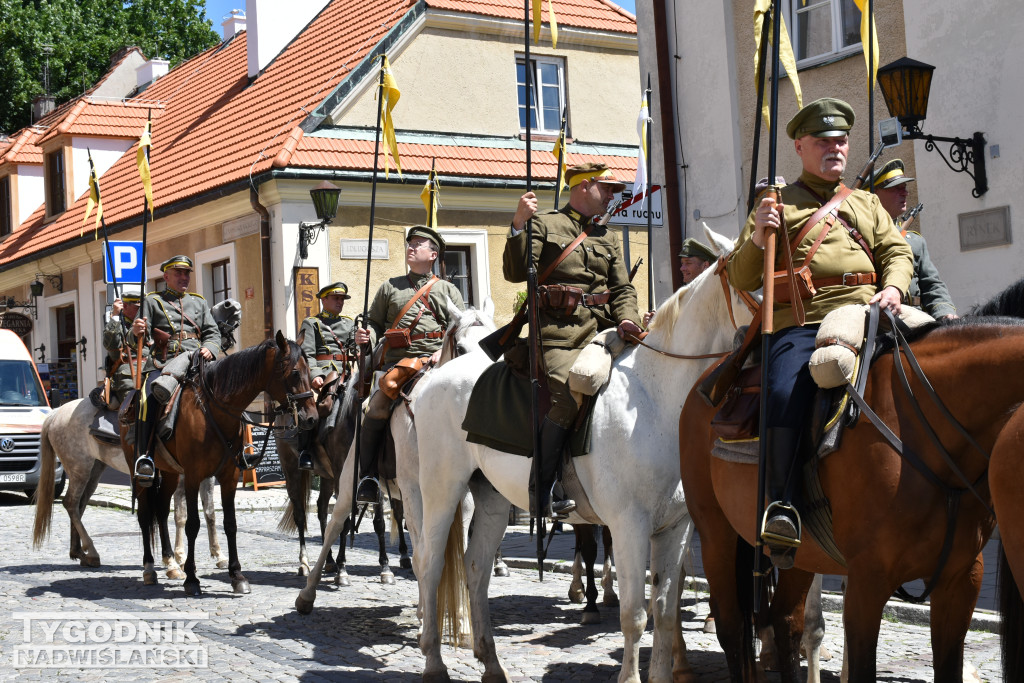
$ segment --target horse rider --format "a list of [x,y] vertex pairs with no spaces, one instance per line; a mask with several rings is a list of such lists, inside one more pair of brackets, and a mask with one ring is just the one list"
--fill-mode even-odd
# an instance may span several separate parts
[[[147,377],[144,389],[147,393],[147,407],[140,421],[137,439],[139,456],[134,467],[135,480],[142,486],[151,486],[155,473],[151,442],[156,420],[187,371],[194,352],[198,351],[206,360],[214,360],[221,352],[221,335],[207,302],[201,295],[188,291],[193,270],[193,262],[186,255],[177,255],[163,262],[161,266],[166,287],[163,291],[149,293],[143,301],[140,311],[133,324],[133,333],[137,336],[147,335],[151,344],[151,352],[143,371]],[[154,399],[158,405],[150,407],[149,402]]]
[[389,390],[390,397],[382,387],[400,388],[404,381],[412,378],[423,364],[435,364],[440,357],[442,338],[450,322],[446,299],[450,299],[461,311],[465,306],[460,290],[453,284],[432,274],[434,263],[443,253],[446,243],[435,230],[419,224],[410,228],[407,234],[406,264],[410,272],[389,279],[380,286],[369,309],[365,327],[355,329],[355,342],[360,345],[383,343],[383,353],[380,366],[385,372],[368,401],[361,427],[360,456],[359,466],[362,479],[357,491],[357,501],[367,503],[379,502],[378,459],[397,392]]
[[[528,256],[535,261],[538,274],[540,342],[544,368],[551,397],[551,406],[540,427],[540,453],[534,454],[533,467],[540,467],[540,490],[534,490],[534,476],[530,477],[530,497],[534,513],[560,518],[575,510],[575,501],[564,497],[554,486],[560,467],[561,456],[579,409],[568,387],[569,371],[580,352],[599,331],[617,326],[619,335],[625,339],[641,334],[636,290],[629,281],[629,269],[622,256],[618,236],[595,220],[606,210],[614,195],[625,187],[603,163],[588,163],[567,168],[565,179],[569,189],[569,202],[560,209],[538,213],[538,199],[532,191],[521,197],[508,234],[503,256],[503,274],[509,282],[525,282],[528,274]],[[532,223],[532,245],[527,242],[527,220]],[[561,258],[561,262],[548,274],[548,268]],[[581,237],[583,242],[565,254]]]
[[957,319],[956,309],[948,290],[930,257],[924,237],[918,232],[903,228],[897,219],[907,211],[908,184],[916,179],[906,175],[904,164],[901,159],[894,159],[887,163],[878,171],[873,183],[873,190],[908,242],[913,252],[914,272],[910,285],[907,303],[920,308],[936,319]]
[[[788,299],[789,283],[775,284],[774,329],[768,358],[768,399],[766,423],[768,504],[760,533],[777,568],[791,568],[800,536],[800,519],[793,501],[799,486],[798,452],[805,414],[816,389],[808,368],[819,324],[828,312],[848,304],[876,303],[898,315],[909,287],[913,269],[912,253],[877,196],[861,190],[850,191],[841,183],[848,159],[850,130],[854,122],[854,111],[847,102],[825,97],[806,105],[789,121],[786,130],[802,163],[802,173],[797,181],[782,188],[780,206],[770,197],[763,197],[750,214],[727,264],[729,280],[738,289],[755,290],[763,285],[765,235],[779,227],[782,216],[791,241],[794,267],[809,266],[813,287],[801,292],[807,324],[796,326],[794,310]],[[798,239],[809,220],[833,199],[839,202]],[[774,267],[777,272],[784,262],[780,247]],[[807,262],[807,255],[817,242],[818,247]]]
[[[108,372],[109,386],[109,396],[106,406],[111,410],[117,410],[127,396],[128,392],[134,389],[134,371],[136,361],[137,347],[129,341],[126,344],[126,337],[138,313],[141,301],[141,285],[126,284],[122,286],[120,298],[116,298],[112,305],[110,319],[104,327],[102,338],[103,347],[107,351],[110,368]],[[149,348],[144,344],[142,348],[142,355],[144,360],[148,358]]]
[[[336,282],[319,289],[317,296],[321,304],[321,310],[317,315],[308,317],[302,322],[300,334],[303,338],[302,349],[308,363],[312,388],[319,393],[324,385],[345,374],[349,357],[345,351],[354,341],[354,319],[341,313],[346,300],[351,299],[346,283]],[[307,446],[299,452],[298,468],[308,470],[313,470],[313,456]]]
[[[719,259],[710,248],[694,238],[687,238],[683,243],[679,256],[680,263],[679,270],[682,275],[682,285],[686,285]],[[655,314],[654,310],[643,314],[643,327],[648,327]]]

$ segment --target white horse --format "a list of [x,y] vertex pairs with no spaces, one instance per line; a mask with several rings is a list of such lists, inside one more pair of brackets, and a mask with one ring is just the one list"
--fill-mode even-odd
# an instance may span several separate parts
[[[39,546],[49,533],[52,512],[56,459],[61,462],[68,480],[68,488],[63,497],[63,504],[70,518],[70,558],[79,560],[82,566],[100,567],[100,556],[82,521],[87,504],[96,489],[101,475],[107,466],[131,475],[120,445],[102,443],[88,433],[96,410],[88,399],[78,399],[59,406],[48,415],[41,428],[40,439],[41,462],[40,482],[37,495],[33,537],[35,546]],[[174,554],[169,553],[169,539],[164,537],[164,561],[168,578],[180,579],[185,576],[179,565],[185,558],[184,536],[185,514],[183,480],[175,494],[174,503],[176,534]],[[200,490],[209,538],[211,555],[219,568],[226,568],[228,560],[221,551],[217,533],[212,478],[203,482]],[[161,529],[162,537],[167,535],[166,518]]]
[[[686,660],[679,613],[684,545],[692,529],[680,479],[678,455],[678,415],[689,388],[712,361],[708,359],[675,358],[644,347],[632,347],[615,361],[605,389],[598,395],[593,412],[591,453],[575,461],[576,472],[597,519],[578,520],[608,525],[615,540],[620,596],[620,615],[625,641],[620,681],[639,681],[639,642],[646,625],[645,568],[650,557],[654,634],[649,677],[652,682],[695,678]],[[487,596],[489,563],[504,533],[508,515],[501,512],[505,499],[527,510],[530,460],[467,442],[461,426],[474,384],[490,363],[486,355],[475,352],[439,368],[422,389],[413,407],[417,419],[431,426],[417,434],[422,502],[422,525],[414,563],[419,583],[423,630],[419,644],[426,657],[424,681],[449,680],[440,652],[441,640],[437,623],[437,594],[445,561],[444,550],[457,505],[468,487],[477,503],[473,531],[464,559],[471,604],[474,654],[485,666],[483,681],[508,681],[508,675],[498,658],[491,628]],[[645,344],[678,357],[730,351],[737,324],[746,324],[752,316],[740,293],[728,286],[716,269],[710,268],[660,306]],[[707,231],[715,251],[729,253],[732,241]]]

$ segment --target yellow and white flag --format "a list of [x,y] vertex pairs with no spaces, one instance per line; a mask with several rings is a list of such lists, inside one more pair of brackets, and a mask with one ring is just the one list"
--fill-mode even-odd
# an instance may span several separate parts
[[383,76],[380,95],[383,99],[381,109],[381,119],[378,123],[381,127],[385,139],[384,166],[386,177],[388,177],[390,164],[389,154],[394,157],[394,162],[400,177],[401,173],[400,157],[398,151],[392,112],[401,95],[393,75],[386,55],[381,55]]
[[[647,134],[650,117],[647,95],[645,90],[636,124],[639,140],[637,168],[633,189],[633,197],[640,195],[646,192],[648,184],[647,171]],[[641,208],[646,200],[646,196],[641,203]]]
[[[860,35],[864,53],[866,69],[869,71],[867,79],[868,93],[872,92],[877,78],[877,71],[879,63],[879,46],[878,39],[874,24],[870,20],[866,0],[853,0],[861,12]],[[873,48],[873,61],[869,51],[869,41]]]
[[138,143],[137,156],[137,165],[140,177],[143,184],[148,210],[152,219],[154,206],[149,161],[149,152],[152,146],[151,137],[151,121],[147,121]]
[[103,212],[99,186],[90,152],[88,152],[88,159],[90,168],[89,181],[89,196],[85,215],[83,219],[83,227],[80,231],[80,236],[84,235],[84,226],[87,222],[95,206],[97,210],[94,231],[94,238],[98,239],[98,235],[97,231],[100,225]]
[[437,215],[437,210],[440,205],[439,198],[439,183],[435,170],[431,169],[426,182],[421,192],[420,196],[427,214],[426,226],[436,230],[438,226]]
[[561,123],[559,136],[552,150],[552,153],[556,160],[558,166],[556,186],[559,190],[565,186],[565,174],[567,166],[565,140],[566,135],[565,128],[566,121],[563,115]]
[[[542,27],[542,6],[543,0],[532,0],[533,18],[533,31],[535,44],[539,44]],[[553,48],[557,48],[558,28],[557,21],[555,13],[553,9],[552,0],[548,0],[548,4],[549,26]]]
[[[795,58],[784,18],[780,17],[782,22],[780,26],[780,62],[793,87],[798,109],[802,108],[802,92],[797,71]],[[770,15],[772,0],[755,0],[754,15],[754,26],[755,48],[754,55],[755,77],[755,83],[762,83],[761,70],[762,66],[759,62],[760,54],[760,47],[763,22],[766,16]],[[765,97],[762,111],[762,115],[769,131],[771,130],[769,97]],[[769,31],[769,37],[773,33]]]

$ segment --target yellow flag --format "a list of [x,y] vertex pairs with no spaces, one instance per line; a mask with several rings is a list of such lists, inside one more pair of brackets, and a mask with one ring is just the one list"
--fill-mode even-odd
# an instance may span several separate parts
[[[533,16],[533,31],[535,44],[539,44],[542,26],[542,4],[543,0],[532,0]],[[557,47],[558,28],[556,16],[553,9],[552,0],[548,0],[549,24],[553,48]]]
[[[420,196],[427,214],[426,226],[436,230],[438,225],[437,216],[437,210],[440,205],[439,198],[439,184],[435,170],[431,170],[428,175],[428,178],[421,192]],[[430,201],[433,196],[433,202]]]
[[90,168],[89,183],[89,195],[86,212],[83,221],[83,227],[80,231],[80,236],[84,235],[84,226],[87,222],[94,207],[97,208],[94,231],[94,239],[98,239],[98,235],[97,231],[100,225],[103,211],[98,181],[95,172],[90,151],[88,159]]
[[567,166],[566,160],[565,137],[565,121],[563,117],[559,136],[551,152],[559,165],[558,169],[557,188],[563,188],[565,185],[565,174]]
[[[802,92],[797,71],[795,58],[784,18],[780,17],[781,21],[780,30],[780,61],[793,87],[798,109],[802,108]],[[760,46],[763,23],[765,16],[770,14],[772,0],[755,0],[754,15],[754,26],[755,48],[754,56],[755,76],[755,83],[761,83]],[[769,131],[771,128],[769,98],[765,96],[762,111],[763,117]],[[772,35],[771,30],[768,35]]]
[[384,166],[386,177],[388,177],[390,164],[389,153],[394,157],[394,161],[400,177],[401,173],[400,159],[398,151],[392,112],[400,97],[400,92],[392,73],[386,55],[382,55],[383,80],[380,95],[383,99],[381,109],[381,119],[378,123],[381,127],[385,139]]
[[[870,21],[865,0],[854,0],[855,4],[860,10],[862,15],[861,18],[860,35],[864,53],[866,68],[869,71],[867,80],[868,92],[872,92],[877,78],[877,71],[879,63],[879,47],[877,35],[873,24],[869,25]],[[869,41],[873,47],[873,60],[869,53]]]
[[142,134],[139,139],[137,153],[137,165],[140,177],[142,181],[149,211],[152,219],[154,206],[148,153],[152,146],[150,128],[151,130],[151,121],[147,121]]
[[638,157],[637,169],[633,189],[633,197],[646,193],[648,184],[647,171],[647,143],[648,123],[650,116],[647,95],[645,90],[636,124],[639,138]]

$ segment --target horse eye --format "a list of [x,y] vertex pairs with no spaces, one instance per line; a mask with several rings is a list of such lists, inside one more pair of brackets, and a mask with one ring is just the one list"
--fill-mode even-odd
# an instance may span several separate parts
[[294,383],[298,383],[300,379],[300,372],[297,370],[293,370],[291,373],[291,381]]

